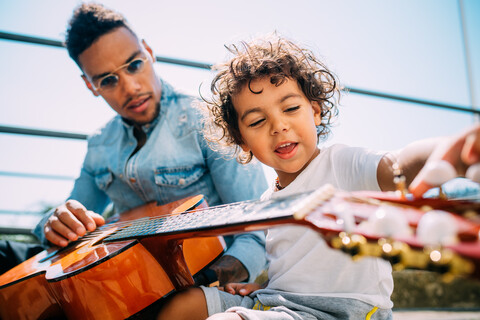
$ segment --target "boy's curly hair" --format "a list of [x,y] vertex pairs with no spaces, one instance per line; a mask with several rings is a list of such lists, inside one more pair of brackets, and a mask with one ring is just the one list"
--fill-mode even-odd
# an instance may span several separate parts
[[340,89],[335,75],[327,69],[325,65],[318,60],[310,50],[301,48],[293,42],[274,34],[259,38],[249,42],[242,42],[238,45],[225,46],[234,56],[230,61],[213,66],[218,72],[212,81],[210,89],[213,95],[211,100],[203,98],[210,114],[206,117],[204,133],[211,146],[215,148],[236,146],[234,151],[239,162],[244,164],[250,162],[253,157],[252,152],[246,153],[239,147],[243,142],[239,129],[237,115],[232,102],[232,97],[239,93],[247,85],[250,89],[250,83],[254,80],[270,76],[271,83],[279,86],[288,78],[297,81],[306,97],[311,101],[317,101],[321,108],[322,123],[317,127],[318,139],[325,139],[330,131],[331,122],[338,113],[337,104],[340,98]]
[[79,6],[75,10],[67,28],[66,35],[65,45],[68,51],[69,55],[77,64],[81,68],[78,56],[92,45],[99,37],[112,31],[120,27],[126,27],[132,34],[136,36],[135,34],[129,26],[126,20],[121,14],[96,3],[84,3]]

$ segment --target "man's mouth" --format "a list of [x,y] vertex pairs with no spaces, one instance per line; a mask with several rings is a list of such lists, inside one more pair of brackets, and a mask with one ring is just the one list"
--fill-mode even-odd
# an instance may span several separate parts
[[130,111],[137,112],[142,112],[147,108],[148,104],[149,103],[147,103],[150,98],[150,96],[147,97],[139,99],[137,99],[131,102],[127,105],[127,109]]

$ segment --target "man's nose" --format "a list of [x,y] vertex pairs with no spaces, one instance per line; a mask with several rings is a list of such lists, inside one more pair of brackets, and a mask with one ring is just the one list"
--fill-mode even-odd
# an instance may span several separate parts
[[121,84],[123,88],[123,89],[127,94],[132,95],[137,93],[140,92],[141,86],[140,82],[137,76],[135,75],[126,74],[122,74]]

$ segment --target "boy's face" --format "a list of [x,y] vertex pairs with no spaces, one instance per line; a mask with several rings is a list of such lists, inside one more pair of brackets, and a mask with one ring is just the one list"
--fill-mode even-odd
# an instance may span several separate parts
[[298,174],[318,155],[316,126],[321,124],[321,113],[319,104],[308,100],[296,81],[288,78],[283,84],[276,86],[270,83],[270,78],[266,77],[251,82],[250,88],[255,92],[262,92],[257,94],[251,92],[247,85],[239,93],[233,97],[233,105],[238,115],[240,132],[243,140],[242,149],[247,152],[251,151],[257,159],[266,165],[274,168],[278,175],[281,185],[285,186],[295,179]]
[[[141,43],[127,28],[120,27],[98,38],[92,45],[79,55],[79,60],[84,74],[83,78],[87,86],[95,96],[101,95],[105,100],[119,115],[136,123],[143,124],[151,122],[157,114],[161,93],[161,86],[155,74],[152,63],[153,59],[152,51],[145,42]],[[111,79],[115,79],[115,75],[118,81],[115,86],[102,88],[101,83],[107,84],[112,83]],[[106,79],[105,77],[111,73]]]

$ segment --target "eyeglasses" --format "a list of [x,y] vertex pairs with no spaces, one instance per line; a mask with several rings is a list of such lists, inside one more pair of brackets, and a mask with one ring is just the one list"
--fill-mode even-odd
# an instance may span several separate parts
[[135,74],[139,73],[144,69],[146,61],[148,60],[148,56],[144,58],[138,58],[118,67],[110,73],[98,79],[94,84],[94,89],[97,91],[109,91],[115,89],[118,84],[119,80],[118,71],[124,69],[129,74]]

